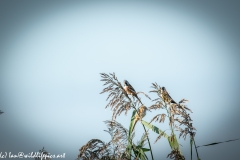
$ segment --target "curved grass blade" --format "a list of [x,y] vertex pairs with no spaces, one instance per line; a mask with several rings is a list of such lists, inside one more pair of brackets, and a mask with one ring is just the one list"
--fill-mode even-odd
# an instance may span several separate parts
[[229,140],[221,142],[216,142],[204,145],[200,146],[196,146],[198,147],[196,148],[206,146],[214,145],[222,143],[230,142],[233,141],[240,140],[240,138],[237,139]]
[[147,152],[151,150],[147,148],[142,148],[143,152]]
[[133,129],[135,118],[136,110],[133,110],[133,111],[130,124],[129,129],[129,137],[130,137],[133,131]]
[[171,136],[169,136],[164,132],[157,127],[143,120],[142,119],[142,124],[153,131],[158,134],[162,134],[163,137],[167,138],[170,146],[172,150],[178,150],[182,156],[182,154],[179,146],[179,143],[178,142],[175,134]]
[[169,136],[157,127],[143,120],[142,119],[142,124],[147,127],[147,128],[152,130],[153,131],[158,134],[162,134],[163,137],[168,138]]
[[132,149],[133,149],[132,146],[133,148],[132,143],[132,138],[131,140],[132,135],[131,137],[133,130],[134,122],[135,118],[136,110],[133,110],[130,124],[129,128],[128,139],[128,145],[127,150],[129,157],[130,155],[129,159],[131,157]]

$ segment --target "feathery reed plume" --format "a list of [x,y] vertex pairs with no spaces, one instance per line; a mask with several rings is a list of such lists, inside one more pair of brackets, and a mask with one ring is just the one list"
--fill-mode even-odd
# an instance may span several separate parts
[[78,160],[93,159],[103,159],[107,160],[122,159],[127,159],[127,154],[126,149],[128,141],[128,130],[124,128],[121,124],[115,121],[104,121],[108,128],[108,130],[103,130],[107,132],[111,135],[111,139],[108,143],[104,143],[104,142],[98,139],[93,139],[79,149],[80,152],[77,158]]
[[107,92],[109,92],[109,94],[106,100],[110,99],[109,102],[105,108],[109,107],[113,110],[112,119],[115,120],[117,116],[121,114],[124,110],[126,115],[129,109],[130,111],[131,107],[131,100],[128,96],[120,82],[118,80],[114,73],[112,74],[110,73],[109,75],[104,73],[100,73],[101,77],[102,77],[101,81],[105,81],[105,84],[103,85],[109,85],[105,88],[104,88],[100,94]]
[[[191,138],[193,135],[193,138],[195,134],[194,130],[197,130],[193,127],[192,122],[192,120],[189,113],[187,112],[193,112],[184,104],[188,101],[184,99],[182,99],[177,106],[174,107],[177,107],[172,109],[174,114],[176,115],[180,115],[180,118],[178,117],[175,118],[174,121],[179,123],[178,127],[176,124],[176,128],[180,131],[179,139],[182,135],[185,140],[187,138],[185,137],[189,134]],[[185,128],[183,129],[179,126],[185,126]]]
[[154,90],[149,91],[155,93],[158,95],[158,98],[157,98],[153,100],[152,99],[153,103],[155,100],[155,104],[152,105],[148,108],[151,110],[155,109],[153,110],[160,109],[164,109],[164,105],[161,99],[161,90],[160,92],[161,88],[160,85],[159,87],[157,83],[152,83],[153,86],[150,87],[156,89]]
[[154,116],[150,122],[148,123],[150,123],[155,120],[155,122],[159,121],[160,124],[161,122],[164,123],[166,115],[167,114],[159,114],[155,116]]
[[98,139],[93,139],[91,140],[86,144],[79,149],[80,152],[77,158],[77,159],[82,160],[94,159],[98,160],[96,159],[101,159],[102,157],[110,155],[109,154],[108,146],[111,144],[106,144],[102,141]]
[[125,153],[128,142],[128,130],[125,128],[119,123],[115,121],[104,121],[105,123],[108,127],[108,131],[104,130],[107,132],[111,135],[112,138],[110,142],[108,142],[112,145],[110,145],[112,148],[112,154],[113,154],[115,158],[122,158]]

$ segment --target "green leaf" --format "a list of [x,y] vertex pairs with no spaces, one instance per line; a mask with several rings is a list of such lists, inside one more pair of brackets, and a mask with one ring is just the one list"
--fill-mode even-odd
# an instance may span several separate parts
[[146,148],[142,148],[138,146],[137,147],[134,145],[133,149],[135,156],[141,159],[141,160],[145,160],[148,159],[145,153],[144,154],[145,151],[143,150],[150,150]]
[[142,148],[143,152],[147,152],[151,150],[147,148]]
[[134,152],[134,147],[133,149],[134,145],[133,147],[134,144],[132,144],[132,141],[131,136],[132,138],[131,134],[132,136],[134,121],[136,112],[135,109],[132,113],[131,122],[130,123],[128,137],[128,145],[127,150],[129,157],[130,155],[129,159],[131,157],[132,149]]
[[142,124],[153,131],[158,134],[162,134],[162,136],[168,139],[169,143],[170,146],[172,150],[175,149],[179,150],[181,154],[180,148],[179,145],[179,143],[178,142],[175,133],[173,136],[169,136],[164,132],[157,127],[147,122],[142,120]]
[[143,148],[140,146],[136,146],[133,142],[132,147],[132,149],[134,154],[137,160],[138,159],[140,158],[142,160],[147,160],[148,159],[145,153],[143,153],[151,150],[147,148]]
[[173,136],[169,136],[168,139],[170,145],[172,149],[178,149],[179,151],[179,144],[177,140],[175,133]]
[[129,128],[129,138],[132,133],[133,131],[133,126],[134,124],[136,111],[134,110],[132,114],[131,120]]
[[142,119],[142,124],[153,131],[158,134],[162,134],[163,137],[168,138],[169,136],[157,127],[143,120]]

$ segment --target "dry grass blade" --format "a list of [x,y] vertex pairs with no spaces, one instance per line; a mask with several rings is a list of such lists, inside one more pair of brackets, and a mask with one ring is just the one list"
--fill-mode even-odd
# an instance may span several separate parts
[[157,86],[159,85],[155,82],[154,84],[153,82],[151,88],[157,89],[157,91],[160,86]]
[[159,115],[154,116],[149,123],[153,122],[155,119],[155,122],[158,121],[159,117],[161,114],[157,114]]
[[162,131],[156,139],[154,143],[156,143],[165,133],[165,131],[163,131],[163,133]]
[[[174,127],[176,131],[182,132],[180,131],[184,130],[180,127],[176,125]],[[179,138],[180,138],[180,137],[179,136]]]
[[188,107],[184,106],[184,108],[188,110],[192,113],[193,113]]
[[161,117],[159,122],[161,123],[162,121],[164,123],[166,115],[167,114],[161,114]]
[[155,116],[154,116],[150,122],[148,123],[150,123],[155,120],[156,123],[159,119],[159,123],[163,122],[164,123],[166,115],[167,114],[159,114]]
[[151,101],[157,101],[161,99],[159,98],[157,98]]
[[180,101],[179,100],[179,104],[181,103],[185,103],[189,100],[183,99]]
[[154,110],[163,108],[163,103],[161,101],[157,101],[156,103],[152,105],[147,109],[152,110],[154,109]]
[[140,93],[146,96],[147,98],[151,100],[151,99],[148,95],[143,92],[137,92],[137,94],[141,94]]

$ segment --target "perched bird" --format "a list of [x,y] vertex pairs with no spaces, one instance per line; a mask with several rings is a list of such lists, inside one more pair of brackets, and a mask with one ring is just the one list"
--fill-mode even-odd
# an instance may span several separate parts
[[139,106],[138,113],[135,114],[135,117],[133,126],[132,130],[132,132],[135,127],[136,123],[140,120],[146,115],[146,111],[148,110],[146,106],[142,105],[140,108]]
[[138,120],[142,119],[146,114],[147,108],[146,106],[142,105],[143,106],[139,107],[138,112],[139,113],[135,115],[135,119]]
[[164,102],[168,102],[177,104],[171,97],[164,86],[163,88],[162,86],[161,91],[161,98],[162,98]]
[[124,90],[125,90],[127,94],[131,95],[137,98],[140,102],[142,105],[142,103],[138,96],[137,95],[136,91],[135,90],[130,84],[127,80],[124,80],[123,84],[124,82]]

